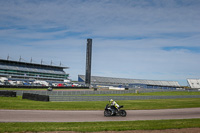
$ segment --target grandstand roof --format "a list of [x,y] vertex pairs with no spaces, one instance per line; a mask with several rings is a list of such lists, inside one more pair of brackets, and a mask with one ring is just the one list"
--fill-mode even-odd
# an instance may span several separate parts
[[187,79],[188,82],[191,88],[196,89],[200,88],[200,79]]
[[[178,82],[176,81],[168,81],[154,80],[150,80],[134,79],[118,78],[107,77],[91,76],[91,83],[94,84],[109,84],[107,85],[114,84],[112,85],[117,84],[115,85],[120,84],[127,84],[125,85],[132,84],[143,84],[150,85],[165,86],[176,86],[176,87],[180,86]],[[79,75],[79,79],[82,79],[80,80],[85,81],[85,75]]]
[[[56,74],[66,75],[66,74],[63,69],[65,69],[69,67],[55,66],[51,65],[47,65],[32,63],[23,62],[7,60],[0,59],[0,69],[5,70],[9,70],[9,71],[11,70],[12,72],[12,70],[24,72],[30,72],[39,73]],[[11,75],[15,74],[13,71],[12,74]]]
[[59,66],[51,65],[42,64],[34,63],[30,63],[26,62],[16,61],[10,60],[0,59],[0,62],[4,63],[8,63],[12,64],[13,62],[13,64],[24,65],[29,65],[41,67],[55,68],[66,69],[70,68],[68,67]]

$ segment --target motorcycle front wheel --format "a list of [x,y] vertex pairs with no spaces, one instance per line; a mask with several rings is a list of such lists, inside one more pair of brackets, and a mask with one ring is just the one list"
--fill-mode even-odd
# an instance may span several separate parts
[[126,117],[127,114],[125,110],[122,110],[121,109],[120,114],[122,117]]
[[109,110],[105,110],[104,113],[105,118],[106,117],[111,116],[111,111]]

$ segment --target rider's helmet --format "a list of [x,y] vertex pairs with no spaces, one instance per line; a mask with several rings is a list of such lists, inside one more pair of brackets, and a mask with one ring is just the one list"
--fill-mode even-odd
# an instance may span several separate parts
[[109,102],[112,103],[113,101],[113,99],[110,99]]

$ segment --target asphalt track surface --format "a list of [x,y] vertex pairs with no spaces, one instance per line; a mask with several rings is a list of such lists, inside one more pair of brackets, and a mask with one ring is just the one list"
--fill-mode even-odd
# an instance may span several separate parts
[[0,122],[85,122],[106,121],[126,121],[147,120],[154,120],[175,119],[185,119],[196,118],[200,118],[200,108],[187,108],[183,109],[172,109],[152,110],[127,110],[127,116],[125,117],[118,116],[110,117],[104,117],[103,113],[103,109],[102,111],[64,111],[44,110],[0,110]]

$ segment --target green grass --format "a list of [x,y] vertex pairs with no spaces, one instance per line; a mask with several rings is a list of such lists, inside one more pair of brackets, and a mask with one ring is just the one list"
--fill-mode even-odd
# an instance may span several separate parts
[[[108,102],[106,101],[95,101],[69,102],[45,102],[22,99],[22,97],[0,97],[0,109],[13,109],[32,110],[103,110],[105,106]],[[138,110],[157,109],[166,109],[183,108],[187,108],[200,107],[200,101],[199,103],[200,98],[186,98],[184,99],[161,99],[141,100],[134,100],[118,101],[116,102],[120,105],[124,105],[124,109],[129,110]]]
[[184,95],[200,95],[200,92],[196,92],[180,91],[168,91],[164,92],[155,92],[139,93],[135,93],[119,94],[99,94],[85,95],[86,96],[169,96]]
[[173,91],[169,92],[171,91],[168,91],[164,92],[156,92],[142,93],[138,93],[141,95],[152,95],[163,96],[167,96],[182,95],[200,95],[200,92],[195,92],[181,91]]
[[[42,122],[38,122],[24,123],[20,122],[14,123],[0,123],[0,132],[23,132],[56,131],[74,131],[85,132],[108,131],[115,131],[138,130],[153,130],[157,129],[159,130],[168,129],[191,128],[197,127],[200,128],[200,119],[186,119],[182,120],[159,120],[137,121],[103,122],[60,122],[56,123],[52,122],[48,123]],[[100,101],[78,102],[46,102],[34,101],[23,99],[19,97],[0,97],[0,109],[12,109],[35,110],[103,110],[105,106],[108,102],[106,101]],[[126,110],[135,110],[158,109],[166,109],[183,108],[187,108],[200,107],[200,98],[186,98],[184,99],[161,99],[141,100],[137,100],[117,101],[120,105],[124,105]],[[132,94],[124,94],[127,95],[199,95],[199,92],[156,92],[152,93]]]
[[106,122],[65,122],[57,123],[53,122],[49,123],[40,122],[24,123],[19,122],[17,123],[0,123],[0,132],[36,132],[43,131],[41,132],[48,131],[72,131],[87,132],[108,131],[116,131],[137,130],[155,130],[174,129],[189,128],[200,127],[200,119],[184,119],[182,120],[157,120],[137,121],[126,121]]

